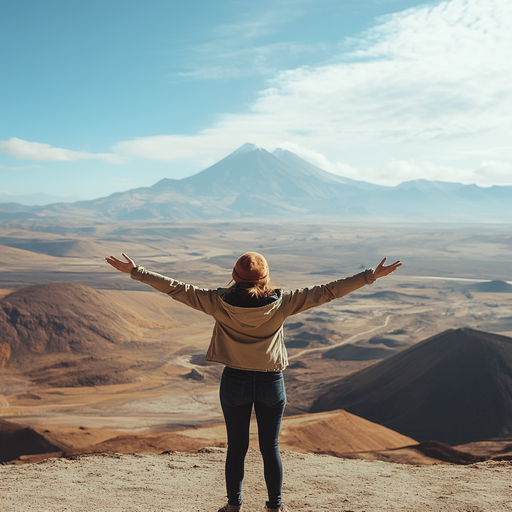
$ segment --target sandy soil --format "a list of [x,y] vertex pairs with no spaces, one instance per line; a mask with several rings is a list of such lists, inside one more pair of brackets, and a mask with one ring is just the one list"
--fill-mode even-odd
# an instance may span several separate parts
[[[39,464],[19,466],[0,466],[0,511],[5,512],[84,512],[93,510],[97,512],[216,511],[225,502],[223,472],[225,449],[213,448],[196,454],[175,453],[156,455],[124,455],[114,454],[82,456],[75,459],[51,459]],[[465,466],[409,466],[385,462],[340,459],[324,455],[294,453],[285,451],[283,455],[285,474],[283,496],[291,512],[326,510],[340,512],[429,511],[457,512],[512,511],[512,462],[488,462]],[[262,510],[266,498],[262,474],[262,462],[258,452],[251,448],[247,458],[244,501],[246,511]]]

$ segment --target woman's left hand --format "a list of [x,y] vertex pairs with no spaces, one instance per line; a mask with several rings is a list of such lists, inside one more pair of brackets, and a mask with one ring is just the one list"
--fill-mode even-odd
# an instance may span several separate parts
[[384,277],[390,274],[400,267],[402,266],[402,262],[399,260],[390,265],[384,265],[384,262],[385,264],[387,258],[384,258],[377,267],[374,272],[374,275],[376,279],[381,278],[379,277]]
[[135,262],[124,253],[122,253],[123,257],[127,260],[126,262],[118,259],[112,256],[105,258],[108,263],[115,268],[120,271],[124,273],[131,273],[131,271],[135,266]]

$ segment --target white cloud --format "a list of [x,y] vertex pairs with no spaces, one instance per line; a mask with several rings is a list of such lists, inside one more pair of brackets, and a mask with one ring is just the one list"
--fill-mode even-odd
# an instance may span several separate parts
[[477,181],[483,180],[490,181],[497,185],[512,185],[512,163],[500,161],[486,160],[481,163],[475,171],[475,176],[477,177]]
[[[405,181],[422,178],[432,181],[443,181],[458,182],[468,184],[475,183],[476,181],[473,173],[468,171],[467,169],[444,165],[439,165],[429,161],[399,160],[391,160],[382,167],[376,168],[364,168],[358,170],[360,179],[373,182],[384,185],[396,185]],[[371,181],[367,178],[371,176]],[[485,185],[484,182],[479,184]]]
[[504,128],[510,129],[512,67],[508,64],[512,45],[512,30],[502,20],[512,18],[512,4],[505,0],[453,0],[438,5],[405,12],[374,28],[367,37],[368,41],[381,40],[364,51],[356,52],[356,56],[365,59],[359,62],[348,62],[311,69],[299,69],[281,73],[272,92],[261,97],[254,109],[268,118],[281,119],[279,126],[291,132],[294,127],[306,129],[312,136],[335,132],[345,143],[362,138],[394,144],[420,140],[428,141]]
[[51,161],[73,161],[81,159],[102,159],[113,163],[120,161],[118,156],[108,153],[103,153],[93,154],[86,152],[79,152],[61,148],[56,148],[44,143],[26,141],[15,137],[4,141],[0,141],[0,153],[8,154],[20,160]]
[[449,0],[412,9],[380,19],[375,26],[350,44],[351,51],[340,54],[327,65],[310,68],[303,67],[278,73],[256,100],[248,114],[223,115],[213,126],[194,135],[166,135],[121,142],[114,147],[117,152],[136,157],[169,160],[180,158],[203,159],[207,156],[220,158],[247,141],[269,148],[287,144],[311,153],[320,167],[321,162],[343,162],[330,164],[331,170],[364,172],[369,181],[424,178],[467,181],[476,177],[482,183],[491,184],[494,179],[512,180],[487,162],[502,162],[505,167],[511,159],[512,71],[510,52],[512,45],[512,3],[508,0]]
[[475,168],[471,169],[446,165],[440,165],[430,161],[400,160],[391,159],[381,167],[355,167],[339,162],[328,162],[324,157],[316,160],[304,154],[303,158],[331,173],[353,179],[366,181],[387,186],[394,186],[403,182],[421,178],[431,181],[456,182],[466,184],[476,184],[480,186],[501,185],[512,185],[512,165],[508,162],[484,161]]
[[[129,141],[123,141],[116,144],[113,149],[115,152],[132,157],[154,160],[178,160],[184,158],[196,157],[205,158],[206,156],[218,153],[220,147],[216,147],[217,135],[205,129],[202,133],[196,136],[176,135],[165,135],[140,138]],[[241,145],[245,142],[242,133],[238,138],[234,138],[231,148]],[[227,144],[223,143],[220,152],[225,152]]]

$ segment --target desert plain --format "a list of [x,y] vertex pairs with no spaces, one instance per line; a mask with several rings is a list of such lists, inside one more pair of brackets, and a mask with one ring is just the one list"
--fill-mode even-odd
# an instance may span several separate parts
[[[283,288],[307,287],[354,274],[387,258],[389,262],[401,259],[404,266],[393,275],[328,304],[289,318],[284,327],[291,366],[285,371],[288,401],[280,442],[285,454],[285,495],[294,510],[512,510],[511,462],[484,459],[512,453],[512,438],[481,440],[453,447],[476,458],[464,460],[465,466],[453,465],[454,459],[433,450],[415,449],[419,441],[343,411],[309,413],[312,403],[332,383],[449,329],[467,328],[512,337],[512,236],[508,225],[353,223],[340,222],[210,221],[142,221],[106,223],[74,220],[50,221],[46,224],[4,223],[0,228],[0,302],[30,319],[31,342],[18,338],[19,346],[7,348],[7,326],[0,336],[0,419],[29,427],[55,448],[43,454],[21,454],[14,462],[34,464],[1,466],[0,510],[213,510],[223,502],[222,461],[226,443],[217,391],[222,365],[204,362],[213,320],[110,268],[103,258],[125,252],[143,267],[201,287],[227,287],[236,257],[250,249],[263,253],[269,262],[272,283]],[[250,451],[246,503],[263,494],[260,463],[257,453]],[[116,471],[142,479],[131,487],[126,483],[109,474]],[[94,506],[84,497],[85,481],[105,491],[94,491]],[[166,489],[191,506],[183,508],[165,496]],[[147,481],[144,471],[158,467],[156,479]],[[451,479],[451,491],[437,490],[443,479]],[[68,482],[62,475],[82,471]],[[69,490],[58,496],[59,481]],[[255,424],[252,445],[257,446]],[[39,493],[42,501],[30,501]]]

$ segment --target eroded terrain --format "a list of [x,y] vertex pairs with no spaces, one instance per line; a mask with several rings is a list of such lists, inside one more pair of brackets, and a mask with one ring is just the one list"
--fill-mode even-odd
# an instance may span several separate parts
[[[316,386],[360,369],[442,331],[466,326],[503,335],[512,336],[512,293],[496,291],[512,280],[512,237],[503,226],[426,226],[286,225],[239,222],[225,223],[191,222],[173,223],[131,223],[43,226],[21,225],[0,227],[0,298],[26,286],[65,281],[90,286],[131,322],[124,341],[94,354],[93,359],[70,352],[28,358],[24,361],[6,362],[0,370],[0,413],[3,418],[25,424],[117,429],[178,429],[222,420],[216,391],[222,366],[203,362],[212,326],[211,318],[187,308],[111,269],[103,260],[106,255],[126,252],[138,263],[156,271],[199,286],[222,287],[229,283],[232,265],[240,254],[251,249],[263,253],[269,261],[273,284],[287,288],[309,286],[354,274],[386,257],[391,261],[401,258],[405,266],[395,274],[349,296],[290,318],[285,325],[291,366],[285,373],[289,401],[287,414],[305,413],[315,398]],[[76,370],[94,382],[94,374],[104,374],[114,367],[127,378],[117,383],[68,387],[66,379]],[[493,280],[499,282],[489,291],[478,291],[479,283]]]

